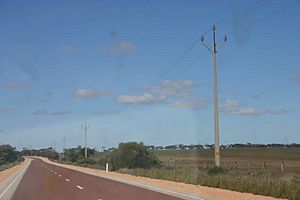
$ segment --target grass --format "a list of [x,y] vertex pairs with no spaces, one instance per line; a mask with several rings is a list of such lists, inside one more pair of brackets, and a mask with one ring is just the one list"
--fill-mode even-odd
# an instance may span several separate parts
[[[219,188],[227,189],[235,191],[244,192],[281,198],[287,198],[291,200],[300,199],[300,148],[274,148],[270,149],[254,148],[242,148],[240,149],[225,149],[221,150],[221,155],[222,161],[227,160],[227,169],[221,168],[213,168],[213,150],[165,150],[161,151],[153,150],[154,154],[162,161],[161,167],[148,169],[121,169],[119,172],[133,175],[173,181]],[[285,173],[281,173],[280,166],[281,161],[284,161],[287,165]],[[95,161],[105,157],[105,153],[100,153],[95,156]],[[235,171],[234,163],[239,161],[239,168]],[[251,160],[252,169],[248,170],[248,161]],[[266,163],[266,171],[262,170],[262,163]],[[105,166],[89,166],[87,167],[103,168]]]
[[162,167],[163,168],[141,169],[125,169],[119,170],[119,172],[133,175],[173,181],[206,186],[227,189],[242,192],[247,192],[255,194],[271,196],[279,198],[287,198],[293,200],[300,199],[300,177],[292,174],[288,174],[280,175],[267,172],[253,172],[249,173],[229,172],[223,171],[225,170],[215,169],[212,171],[186,170],[182,168],[183,169],[173,169]]
[[[181,182],[225,189],[242,192],[247,192],[255,194],[277,197],[278,198],[287,198],[293,200],[300,199],[300,177],[299,173],[300,159],[300,148],[274,148],[270,149],[256,148],[243,148],[239,149],[223,149],[221,152],[222,159],[227,161],[228,170],[213,167],[213,159],[214,149],[204,150],[165,150],[161,151],[153,150],[154,154],[162,161],[162,167],[149,169],[123,169],[118,172],[159,179]],[[281,161],[285,161],[288,170],[295,171],[292,173],[281,173],[280,166]],[[240,168],[235,171],[234,163],[239,161],[239,167],[244,167],[244,169]],[[252,169],[249,172],[248,167],[249,160],[251,160]],[[266,171],[262,170],[262,163],[266,163]],[[203,166],[204,162],[207,169]]]
[[23,160],[19,161],[17,161],[5,164],[1,165],[0,166],[0,171],[3,171],[10,168],[15,166],[21,163]]

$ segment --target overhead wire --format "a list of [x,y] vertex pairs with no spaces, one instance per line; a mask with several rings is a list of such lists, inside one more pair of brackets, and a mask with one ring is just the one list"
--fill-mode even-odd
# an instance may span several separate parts
[[[289,4],[286,6],[273,12],[269,14],[259,18],[251,22],[250,23],[250,24],[254,24],[264,20],[268,18],[278,14],[290,8],[295,5],[300,3],[300,1],[296,1],[296,2]],[[181,72],[178,76],[179,76],[186,71],[193,65],[196,63],[201,59],[199,58],[197,58],[191,63],[185,66]],[[268,1],[260,0],[259,3],[260,3],[264,2],[265,3],[263,4],[259,4],[257,3],[255,4],[260,6],[258,7],[253,7],[252,11],[254,8],[260,8],[270,2],[272,1]],[[226,25],[232,22],[232,19],[231,21],[227,21],[225,25]],[[233,31],[228,34],[229,35],[233,34],[234,31]],[[242,14],[238,16],[244,16],[246,15]],[[219,22],[223,21],[225,20],[221,20]],[[247,14],[249,14],[248,12]]]
[[[144,90],[144,93],[147,93],[159,82],[177,66],[189,52],[191,52],[197,44],[199,41],[200,37],[199,37],[170,65],[160,74],[150,86]],[[256,10],[270,3],[272,1],[270,0],[260,0],[258,1],[252,5],[242,10],[238,16],[239,17],[241,17],[249,14],[255,10]],[[258,23],[258,22],[275,15],[278,14],[294,5],[298,4],[300,2],[296,2],[282,8],[273,12],[270,14],[253,21],[251,24]],[[179,77],[192,66],[201,60],[204,55],[203,53],[202,55],[193,60],[193,61],[184,67],[176,77]],[[230,16],[216,22],[216,25],[223,26],[225,26],[231,23],[237,16],[233,17]],[[212,30],[208,29],[201,35],[205,35],[207,34]],[[233,32],[229,33],[232,34]]]

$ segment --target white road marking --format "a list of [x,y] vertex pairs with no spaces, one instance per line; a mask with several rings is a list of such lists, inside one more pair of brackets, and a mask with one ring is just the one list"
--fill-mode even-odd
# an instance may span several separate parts
[[57,175],[60,177],[62,177],[62,175]]
[[68,182],[71,180],[68,179],[64,179]]
[[57,172],[53,172],[56,174],[57,174]]
[[83,187],[82,187],[78,185],[76,185],[76,187],[82,190],[83,190]]

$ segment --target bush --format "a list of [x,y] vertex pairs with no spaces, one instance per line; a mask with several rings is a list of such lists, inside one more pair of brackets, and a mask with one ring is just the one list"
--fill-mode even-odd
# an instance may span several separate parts
[[8,145],[1,145],[0,148],[0,165],[1,165],[14,162],[18,160],[18,159],[22,159],[19,157],[21,157],[20,155],[12,146]]
[[108,158],[108,160],[112,167],[112,170],[117,170],[121,168],[130,168],[128,169],[137,168],[150,168],[154,166],[158,166],[160,162],[159,161],[157,157],[151,152],[148,151],[146,147],[143,143],[129,142],[127,143],[120,143],[118,149],[114,149],[113,151],[109,153]]
[[96,161],[93,159],[88,157],[86,158],[85,157],[81,158],[81,159],[76,161],[77,164],[82,165],[91,165],[96,164]]
[[208,173],[209,175],[213,175],[222,174],[226,172],[223,168],[219,167],[215,167],[210,169],[209,168]]
[[[78,161],[83,159],[85,155],[85,148],[83,148],[80,146],[76,147],[78,148],[74,148],[66,149],[64,151],[64,161],[71,162],[78,162]],[[87,148],[88,157],[89,156],[91,156],[95,154],[95,149],[93,149]]]

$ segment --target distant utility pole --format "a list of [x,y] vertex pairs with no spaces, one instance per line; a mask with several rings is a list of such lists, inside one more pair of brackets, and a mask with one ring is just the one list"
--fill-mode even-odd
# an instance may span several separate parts
[[56,141],[54,141],[54,151],[56,151]]
[[82,124],[82,128],[84,129],[85,135],[85,156],[87,159],[87,129],[91,126],[87,125],[86,121],[83,126]]
[[216,44],[216,30],[215,26],[212,27],[213,37],[213,43],[211,48],[210,46],[212,45],[208,45],[204,43],[204,36],[201,37],[201,43],[213,54],[214,72],[214,127],[215,145],[214,144],[215,152],[215,165],[216,167],[220,167],[220,154],[219,135],[219,128],[218,109],[218,100],[217,81],[217,69],[216,62],[217,46],[221,47],[220,48],[224,46],[227,40],[227,38],[225,35],[224,39],[224,43],[220,44]]
[[65,151],[66,139],[65,135],[63,138],[63,153]]

